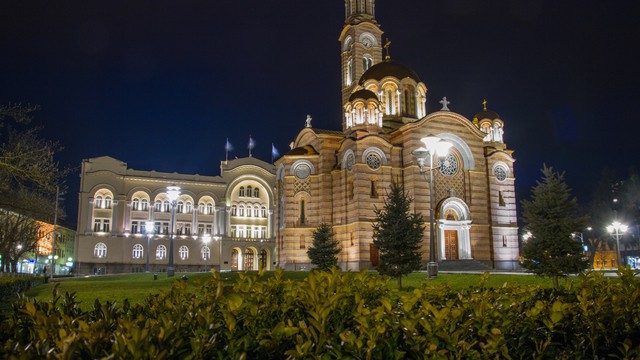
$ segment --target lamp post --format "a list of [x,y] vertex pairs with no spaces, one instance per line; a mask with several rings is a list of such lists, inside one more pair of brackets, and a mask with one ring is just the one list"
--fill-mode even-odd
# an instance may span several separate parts
[[154,233],[154,222],[152,221],[146,221],[145,224],[145,232],[147,236],[147,244],[146,269],[146,273],[150,273],[150,251],[151,253],[150,244],[150,240]]
[[421,139],[424,146],[417,149],[412,153],[417,159],[421,174],[426,178],[425,161],[429,158],[429,184],[430,206],[430,238],[429,261],[427,269],[428,278],[435,278],[438,274],[438,268],[436,252],[434,209],[433,170],[434,168],[433,163],[434,155],[438,155],[439,157],[443,157],[447,155],[448,151],[452,144],[436,136],[428,136]]
[[[616,241],[617,248],[618,266],[620,266],[621,253],[619,240],[622,235],[623,234],[627,231],[628,227],[627,225],[622,224],[618,221],[614,221],[612,224],[606,227],[607,231],[615,237]],[[623,261],[624,263],[624,259],[622,259]]]
[[171,204],[171,218],[170,231],[169,254],[168,253],[169,260],[167,274],[168,277],[173,277],[175,273],[174,264],[174,259],[173,248],[174,238],[175,230],[174,232],[175,222],[175,212],[176,202],[180,194],[180,187],[174,185],[167,187],[167,196]]
[[207,262],[211,256],[211,250],[208,246],[211,240],[211,235],[207,233],[207,234],[204,235],[202,239],[204,243],[207,247],[209,251],[204,260],[205,260],[205,267],[208,265]]

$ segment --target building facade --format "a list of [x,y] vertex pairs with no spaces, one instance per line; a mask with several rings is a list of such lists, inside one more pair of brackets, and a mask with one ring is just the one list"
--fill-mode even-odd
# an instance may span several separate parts
[[[107,157],[84,160],[82,168],[76,253],[79,273],[134,272],[146,270],[146,256],[150,255],[150,271],[166,271],[170,235],[174,234],[175,271],[202,271],[212,266],[224,270],[270,270],[277,266],[289,270],[309,270],[311,266],[307,253],[315,229],[323,222],[331,225],[341,245],[339,264],[344,269],[375,268],[379,253],[372,242],[374,209],[383,207],[385,193],[393,180],[400,182],[412,198],[415,211],[428,215],[430,208],[429,182],[413,153],[425,136],[437,136],[453,145],[448,155],[434,163],[435,244],[438,262],[452,264],[473,261],[486,268],[513,269],[518,266],[519,249],[513,156],[503,139],[505,123],[497,113],[488,109],[485,100],[481,111],[471,118],[449,110],[446,98],[441,101],[442,109],[429,113],[426,105],[428,88],[415,71],[388,56],[388,45],[382,42],[383,32],[375,17],[375,0],[345,0],[345,24],[339,37],[342,87],[342,119],[335,119],[338,130],[314,129],[310,116],[292,143],[291,150],[272,165],[250,157],[222,163],[220,177],[131,170],[121,161]],[[175,204],[175,223],[172,219],[173,204],[167,197],[167,186],[178,185],[182,192]],[[430,229],[427,223],[422,249],[425,265],[429,255]]]
[[[342,63],[342,131],[315,129],[309,120],[295,138],[290,152],[276,161],[277,231],[277,264],[286,269],[303,269],[311,267],[306,252],[311,243],[313,230],[322,222],[331,224],[342,249],[339,259],[342,269],[358,269],[376,267],[378,255],[372,240],[372,222],[375,217],[374,209],[383,207],[385,192],[393,181],[400,182],[413,199],[415,211],[429,215],[429,181],[423,175],[413,152],[423,145],[420,140],[427,136],[437,136],[453,144],[450,154],[434,163],[434,177],[436,253],[439,262],[446,261],[474,260],[490,268],[511,269],[518,267],[519,245],[514,180],[514,157],[503,140],[504,123],[498,114],[488,109],[484,101],[482,110],[471,119],[449,110],[446,98],[441,101],[442,109],[429,114],[426,107],[427,87],[412,69],[383,54],[382,30],[374,16],[375,1],[345,0],[346,21],[339,38]],[[425,265],[429,254],[429,224],[427,224],[422,249]]]
[[[77,274],[98,274],[148,271],[153,272],[167,271],[171,237],[173,233],[174,264],[176,272],[208,271],[211,267],[221,270],[273,270],[275,245],[273,214],[275,206],[273,190],[275,179],[275,166],[253,158],[236,159],[221,163],[221,176],[188,175],[129,169],[126,163],[109,157],[86,159],[82,164],[77,237],[76,242]],[[181,192],[175,202],[169,200],[167,186],[178,186]]]

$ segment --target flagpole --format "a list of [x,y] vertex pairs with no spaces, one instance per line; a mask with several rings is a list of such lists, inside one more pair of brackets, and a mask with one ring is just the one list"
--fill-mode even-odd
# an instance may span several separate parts
[[274,153],[273,148],[274,150],[274,145],[272,142],[272,152],[271,150],[272,155],[272,159],[271,163],[275,162],[274,161]]

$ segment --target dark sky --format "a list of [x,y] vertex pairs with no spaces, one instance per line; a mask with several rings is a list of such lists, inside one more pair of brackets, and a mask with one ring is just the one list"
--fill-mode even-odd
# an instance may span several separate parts
[[[227,136],[236,149],[229,156],[246,156],[249,134],[258,142],[253,155],[269,162],[272,141],[282,154],[302,127],[307,114],[312,114],[314,127],[338,130],[341,126],[339,35],[344,22],[344,2],[303,0],[103,1],[94,0],[52,1],[5,0],[0,3],[0,103],[19,102],[41,105],[35,123],[45,125],[44,137],[57,140],[66,148],[59,155],[60,165],[78,167],[83,159],[106,155],[121,159],[134,169],[218,175]],[[447,95],[451,109],[472,119],[486,97],[489,108],[500,114],[505,123],[505,142],[514,150],[518,199],[527,198],[544,162],[566,172],[567,180],[582,204],[587,202],[591,189],[606,166],[624,177],[629,167],[640,165],[636,151],[640,126],[632,111],[638,111],[639,85],[640,1],[549,0],[377,0],[376,17],[392,42],[391,57],[415,70],[428,87],[428,112],[440,110],[439,100]],[[66,207],[71,225],[76,222],[78,173],[68,179]]]

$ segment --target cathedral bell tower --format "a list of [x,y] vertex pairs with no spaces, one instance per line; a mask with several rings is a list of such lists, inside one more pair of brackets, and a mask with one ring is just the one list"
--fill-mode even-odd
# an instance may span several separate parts
[[[366,70],[382,61],[382,36],[383,32],[375,19],[375,0],[345,0],[345,24],[339,38],[341,44],[342,74],[342,102],[343,106],[348,102],[351,95],[354,91],[360,78]],[[346,123],[346,118],[343,114],[342,126],[344,131],[347,128]]]

